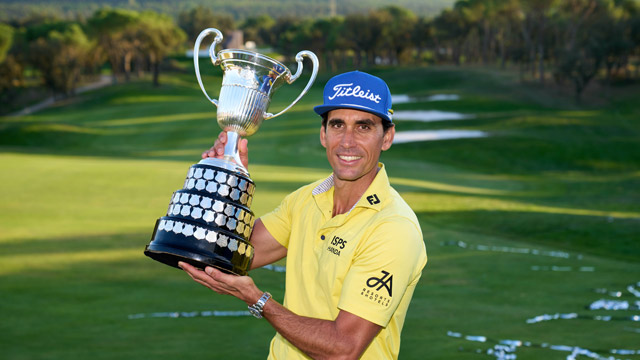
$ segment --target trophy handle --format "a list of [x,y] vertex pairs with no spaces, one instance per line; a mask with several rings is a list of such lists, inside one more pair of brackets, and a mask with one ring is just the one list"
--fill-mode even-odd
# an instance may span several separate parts
[[213,65],[216,66],[219,64],[219,60],[216,56],[215,51],[215,46],[222,41],[223,37],[222,33],[217,29],[213,28],[209,28],[202,31],[197,38],[195,42],[193,56],[195,73],[197,78],[198,83],[200,87],[207,99],[217,107],[218,105],[218,99],[212,99],[207,93],[202,82],[200,74],[199,65],[199,53],[201,41],[208,35],[212,33],[216,34],[215,38],[209,49],[209,55],[211,59]]
[[282,114],[288,110],[298,102],[308,91],[315,80],[318,72],[319,63],[316,55],[312,52],[307,50],[303,50],[298,53],[295,58],[297,62],[297,69],[295,74],[287,80],[288,84],[291,84],[299,78],[302,73],[303,67],[303,59],[306,55],[313,63],[313,68],[311,76],[306,86],[295,100],[288,106],[277,114],[265,113],[263,118],[266,120],[277,117]]

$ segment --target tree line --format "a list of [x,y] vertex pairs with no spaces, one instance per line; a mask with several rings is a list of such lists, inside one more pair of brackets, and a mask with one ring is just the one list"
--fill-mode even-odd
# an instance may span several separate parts
[[202,6],[180,12],[173,17],[155,12],[105,8],[97,11],[86,19],[64,20],[33,16],[0,25],[0,92],[7,92],[16,87],[23,86],[25,73],[36,71],[50,90],[62,94],[72,94],[81,76],[98,73],[103,65],[108,64],[113,78],[127,80],[144,72],[152,72],[154,84],[158,84],[162,61],[173,52],[190,48],[199,32],[207,27],[215,27],[227,34],[236,29],[243,30],[245,41],[253,41],[261,48],[269,48],[289,59],[300,50],[307,49],[313,51],[320,57],[322,66],[332,71],[344,68],[364,68],[378,65],[417,66],[428,64],[475,64],[518,68],[522,79],[572,85],[577,98],[594,78],[599,77],[607,83],[617,80],[638,80],[640,73],[640,8],[636,0],[459,0],[452,7],[433,17],[421,17],[399,6],[387,6],[361,14],[321,18],[285,16],[274,18],[266,14],[248,17],[240,21]]

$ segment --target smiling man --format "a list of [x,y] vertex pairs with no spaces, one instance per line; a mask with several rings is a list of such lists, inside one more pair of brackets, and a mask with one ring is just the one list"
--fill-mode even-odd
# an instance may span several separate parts
[[[401,331],[411,298],[427,260],[421,229],[414,213],[390,184],[384,166],[379,161],[380,154],[391,147],[395,132],[392,120],[391,97],[387,84],[381,79],[363,72],[356,71],[334,76],[324,88],[324,104],[313,108],[322,118],[320,138],[333,172],[329,177],[303,187],[288,195],[277,209],[257,220],[250,239],[255,249],[252,269],[286,258],[286,290],[283,306],[273,299],[270,294],[259,289],[250,277],[226,274],[210,267],[200,271],[184,263],[179,264],[196,281],[219,293],[232,295],[245,302],[256,317],[265,319],[278,331],[271,343],[269,359],[394,359],[398,357]],[[221,133],[216,144],[202,156],[222,157],[227,134]],[[247,141],[243,140],[239,145],[242,162],[248,166]]]

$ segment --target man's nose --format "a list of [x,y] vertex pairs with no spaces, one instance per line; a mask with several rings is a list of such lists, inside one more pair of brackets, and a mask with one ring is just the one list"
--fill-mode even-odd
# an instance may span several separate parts
[[355,137],[354,130],[350,128],[347,128],[344,132],[341,139],[340,145],[344,148],[349,148],[353,146],[354,146],[355,142],[354,135]]

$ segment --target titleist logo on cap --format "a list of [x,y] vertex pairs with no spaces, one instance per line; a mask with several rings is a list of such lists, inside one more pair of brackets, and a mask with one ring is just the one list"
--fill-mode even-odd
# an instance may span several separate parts
[[373,93],[369,90],[363,91],[359,85],[354,87],[352,82],[348,84],[338,84],[333,87],[333,89],[335,92],[333,95],[328,97],[329,100],[332,100],[337,97],[355,97],[367,99],[376,102],[374,103],[379,103],[381,99],[381,96]]

